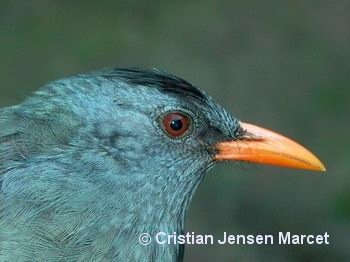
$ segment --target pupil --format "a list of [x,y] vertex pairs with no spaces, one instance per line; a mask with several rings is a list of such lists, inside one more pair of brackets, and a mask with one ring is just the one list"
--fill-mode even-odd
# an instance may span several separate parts
[[179,120],[173,120],[170,125],[171,127],[174,131],[178,131],[182,129],[183,125],[182,120],[178,119]]

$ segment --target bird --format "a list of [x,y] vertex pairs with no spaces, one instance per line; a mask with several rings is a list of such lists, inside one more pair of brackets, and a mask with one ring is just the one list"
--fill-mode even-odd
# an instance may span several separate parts
[[139,237],[145,233],[152,237],[158,232],[184,234],[186,214],[193,196],[209,170],[217,164],[226,161],[238,161],[320,171],[326,171],[325,167],[317,157],[301,145],[271,130],[243,122],[228,112],[204,91],[183,79],[158,69],[124,68],[114,67],[78,74],[50,82],[17,105],[0,108],[0,261],[182,261],[184,256],[184,244],[159,245],[153,241],[147,245],[140,245]]

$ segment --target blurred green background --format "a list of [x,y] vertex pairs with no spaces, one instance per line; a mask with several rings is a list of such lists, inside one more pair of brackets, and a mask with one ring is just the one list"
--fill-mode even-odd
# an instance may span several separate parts
[[269,127],[293,138],[312,149],[324,162],[329,169],[325,174],[268,167],[227,164],[214,168],[196,193],[188,216],[186,230],[221,237],[224,231],[236,234],[274,234],[280,231],[302,234],[330,234],[330,245],[269,246],[215,245],[186,247],[185,261],[350,261],[350,171],[350,1],[208,1],[110,1],[0,1],[0,106],[16,104],[48,81],[77,73],[108,66],[124,66],[157,67],[187,79],[205,90],[237,117],[245,121]]

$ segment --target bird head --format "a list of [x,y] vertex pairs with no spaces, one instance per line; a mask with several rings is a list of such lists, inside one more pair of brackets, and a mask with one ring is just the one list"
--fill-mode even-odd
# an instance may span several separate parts
[[[275,132],[250,124],[242,122],[227,112],[207,94],[186,81],[158,70],[120,69],[99,71],[87,76],[82,75],[72,79],[72,86],[76,85],[81,78],[87,77],[92,87],[99,87],[87,89],[82,82],[81,86],[87,93],[85,97],[78,93],[84,99],[76,100],[78,114],[82,113],[88,117],[86,121],[93,123],[93,137],[98,138],[99,144],[104,149],[108,156],[129,166],[129,170],[133,169],[144,172],[150,171],[152,175],[168,173],[173,177],[182,178],[189,174],[201,172],[221,161],[242,161],[318,171],[325,171],[323,164],[309,151],[297,143]],[[163,170],[154,170],[156,167]],[[85,99],[90,97],[90,102]]]

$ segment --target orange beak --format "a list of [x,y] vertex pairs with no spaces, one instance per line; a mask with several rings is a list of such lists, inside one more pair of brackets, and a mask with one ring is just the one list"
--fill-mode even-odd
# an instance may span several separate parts
[[245,130],[245,136],[238,140],[222,142],[217,144],[217,148],[219,152],[215,157],[215,160],[233,160],[253,162],[256,163],[287,167],[292,168],[305,169],[319,171],[326,171],[325,167],[318,158],[302,146],[295,142],[281,135],[271,131],[251,124],[241,123],[242,128]]

